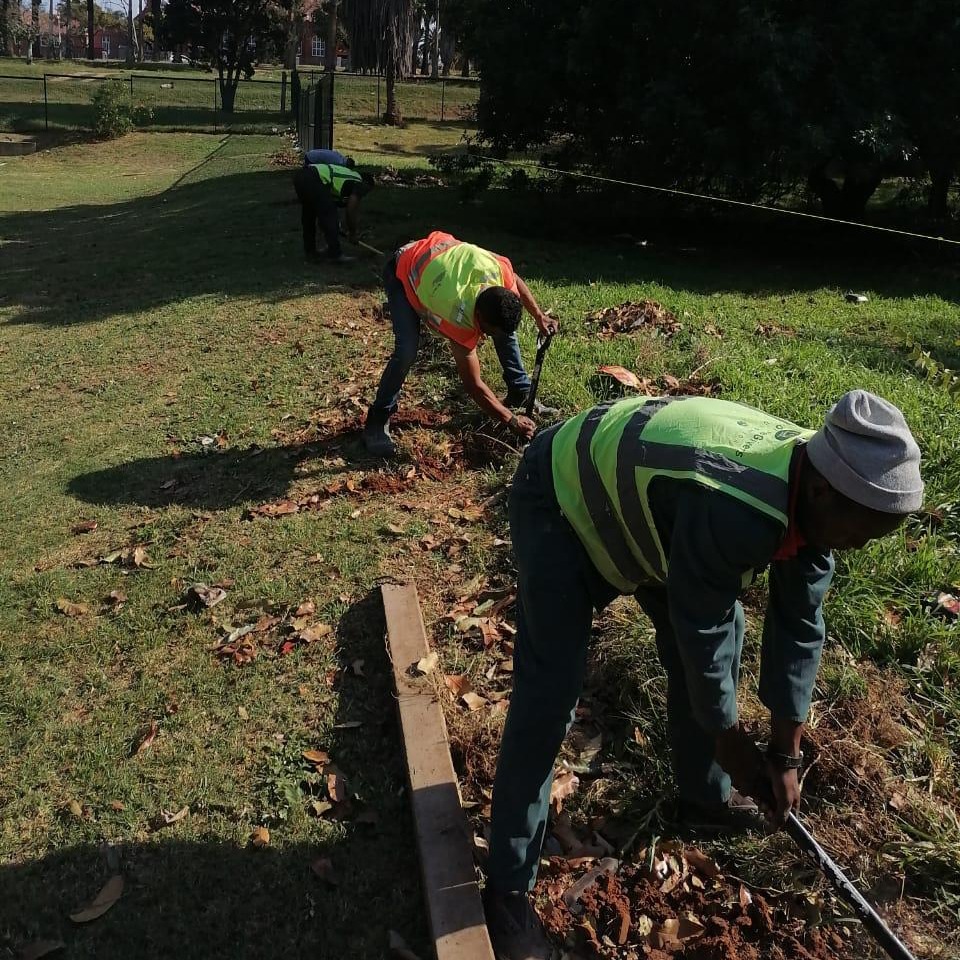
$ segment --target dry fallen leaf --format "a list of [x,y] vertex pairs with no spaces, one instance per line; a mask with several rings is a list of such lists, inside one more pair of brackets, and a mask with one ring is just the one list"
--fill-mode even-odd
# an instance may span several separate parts
[[159,726],[157,720],[151,720],[147,730],[134,750],[134,756],[138,755],[148,749],[152,744],[158,732]]
[[444,681],[454,700],[459,699],[467,693],[472,692],[472,683],[467,675],[462,674],[460,675],[445,675]]
[[626,387],[638,390],[642,388],[642,384],[639,378],[632,372],[622,366],[610,365],[599,366],[598,371],[603,374],[610,376]]
[[319,623],[300,631],[299,636],[306,643],[312,643],[320,640],[332,634],[333,630],[332,626],[324,623]]
[[252,846],[260,848],[270,845],[270,832],[265,826],[257,826],[253,831],[251,835]]
[[127,602],[128,598],[127,594],[120,590],[114,590],[107,596],[106,601],[111,607],[116,608]]
[[121,812],[125,810],[125,805],[122,801],[116,800],[112,800],[109,805],[112,810],[116,812]]
[[211,587],[203,583],[195,583],[188,588],[184,597],[186,603],[195,607],[204,607],[209,608],[214,606],[226,599],[227,594],[224,589],[217,587]]
[[564,769],[556,772],[551,788],[550,803],[558,814],[563,811],[563,802],[577,790],[580,781],[576,774],[569,770]]
[[423,674],[429,674],[437,668],[439,661],[439,657],[437,652],[431,652],[426,657],[422,658],[417,662],[416,667],[417,671]]
[[353,672],[356,676],[363,677],[365,676],[363,668],[366,660],[361,659],[357,659],[352,662],[351,667]]
[[69,617],[75,618],[83,616],[89,613],[90,609],[89,605],[85,603],[75,603],[64,598],[61,598],[56,601],[56,607],[58,611]]
[[314,602],[310,600],[301,603],[297,608],[294,614],[295,617],[308,617],[314,615],[316,611],[316,606]]
[[86,923],[98,918],[108,911],[117,901],[123,893],[124,883],[123,877],[118,874],[109,879],[93,901],[87,906],[70,915],[70,919],[76,923]]
[[71,527],[71,534],[78,535],[89,533],[95,531],[98,526],[98,522],[93,520],[86,520],[77,523]]
[[688,864],[704,876],[713,879],[720,877],[721,871],[715,862],[696,848],[686,848],[682,853]]
[[488,705],[488,701],[482,696],[472,691],[463,694],[461,698],[471,712],[479,710]]
[[19,955],[19,960],[40,960],[40,958],[50,955],[65,948],[65,942],[57,940],[39,940],[25,946],[21,951]]
[[342,775],[335,771],[330,771],[327,775],[326,779],[328,796],[333,803],[339,803],[344,802],[347,798],[345,779]]
[[330,859],[326,857],[319,857],[311,863],[311,869],[314,874],[323,881],[332,885],[338,885],[338,880],[335,875],[332,863]]
[[184,806],[177,811],[173,812],[162,810],[152,823],[154,830],[159,830],[177,823],[186,818],[189,814],[190,810],[189,806]]
[[249,712],[244,706],[240,705],[238,708],[238,715],[240,719],[245,720],[249,720]]
[[749,907],[753,900],[752,895],[745,885],[741,883],[739,887],[739,902],[742,909],[745,910]]
[[321,766],[329,763],[329,756],[326,751],[318,750],[307,750],[302,753],[303,758],[314,765]]
[[141,545],[134,547],[130,554],[130,559],[131,565],[137,568],[149,568],[149,558],[146,549]]

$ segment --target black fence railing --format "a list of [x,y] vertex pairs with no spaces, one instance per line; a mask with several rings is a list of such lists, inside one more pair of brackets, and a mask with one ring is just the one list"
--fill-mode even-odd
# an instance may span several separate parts
[[294,81],[296,108],[296,123],[298,144],[303,152],[313,149],[322,148],[329,149],[333,147],[334,105],[335,74],[321,74],[317,80],[305,87],[301,85],[299,76]]

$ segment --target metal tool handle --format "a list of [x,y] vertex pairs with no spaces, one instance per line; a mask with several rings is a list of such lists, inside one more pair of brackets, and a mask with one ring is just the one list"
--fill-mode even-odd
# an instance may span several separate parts
[[784,829],[806,856],[815,863],[837,893],[854,911],[858,918],[886,953],[894,960],[917,960],[899,938],[893,933],[880,916],[833,861],[795,814],[789,813]]
[[538,334],[537,343],[537,349],[534,369],[525,409],[525,414],[528,418],[532,416],[534,410],[544,358],[553,336],[552,332],[545,334]]

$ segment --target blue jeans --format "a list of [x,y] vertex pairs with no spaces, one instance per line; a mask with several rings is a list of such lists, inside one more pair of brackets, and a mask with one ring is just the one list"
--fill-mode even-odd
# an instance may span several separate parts
[[[402,284],[396,275],[396,256],[388,261],[383,273],[383,280],[395,338],[394,350],[383,372],[371,412],[387,418],[395,413],[403,383],[417,356],[420,336],[420,319],[407,297]],[[530,389],[531,381],[524,367],[516,332],[505,336],[492,338],[501,366],[504,380],[511,398],[522,399]]]
[[[518,576],[517,627],[514,656],[514,685],[500,749],[493,792],[488,878],[491,885],[502,892],[532,890],[546,827],[555,758],[573,720],[584,679],[594,609],[602,609],[617,593],[592,566],[577,536],[561,514],[553,488],[550,451],[554,429],[537,436],[528,447],[515,476],[509,499],[509,521]],[[730,794],[730,780],[714,760],[714,738],[696,724],[690,709],[683,666],[668,613],[666,593],[661,589],[643,589],[635,597],[656,628],[657,651],[668,680],[666,709],[673,767],[681,798],[707,804],[723,802]],[[738,648],[734,674],[738,672],[744,617],[738,604]]]

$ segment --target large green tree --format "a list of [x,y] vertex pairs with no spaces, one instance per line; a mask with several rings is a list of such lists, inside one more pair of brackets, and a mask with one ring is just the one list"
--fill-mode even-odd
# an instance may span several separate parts
[[237,89],[242,78],[250,79],[254,74],[256,65],[282,49],[288,27],[291,0],[169,0],[163,22],[162,37],[167,44],[185,48],[193,59],[206,64],[217,71],[222,110],[233,113]]
[[[567,162],[588,164],[616,174],[658,184],[689,185],[746,198],[775,197],[799,186],[809,187],[829,214],[857,217],[884,176],[907,170],[917,139],[897,98],[903,95],[903,17],[878,17],[866,0],[810,0],[802,5],[789,0],[643,0],[608,0],[586,3],[566,0],[452,0],[465,6],[470,19],[469,40],[481,65],[482,83],[478,114],[482,134],[498,149],[550,146]],[[925,44],[943,52],[941,67],[928,55],[924,87],[931,98],[938,93],[958,37],[956,12],[947,15],[948,0],[897,0],[918,20],[925,9],[928,33],[946,32]],[[917,107],[914,128],[931,116],[940,145],[958,99],[921,109],[922,97],[907,93]],[[502,55],[522,40],[523,57]]]

